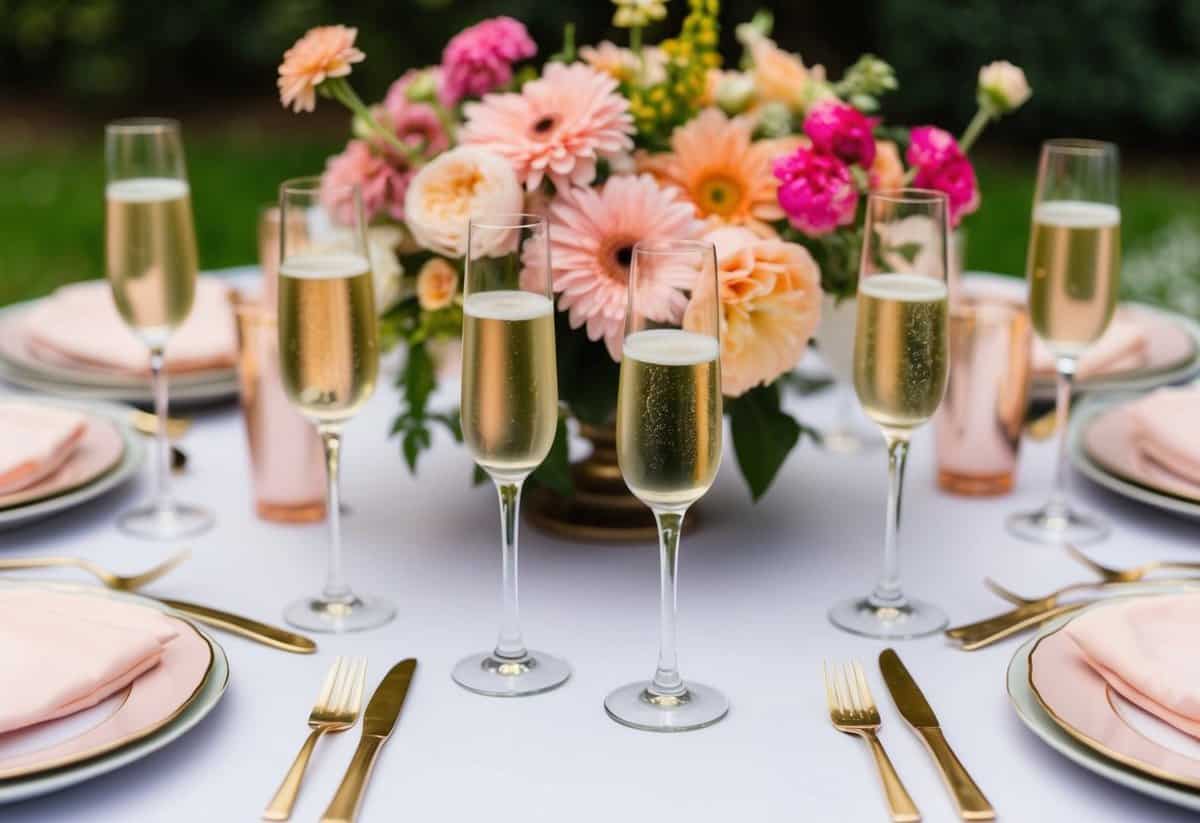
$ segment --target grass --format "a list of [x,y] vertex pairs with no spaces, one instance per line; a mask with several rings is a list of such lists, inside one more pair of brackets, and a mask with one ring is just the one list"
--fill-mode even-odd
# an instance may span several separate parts
[[[0,305],[44,295],[65,282],[103,276],[103,159],[100,141],[37,143],[32,140],[0,147],[0,220],[6,231],[0,262]],[[242,135],[202,136],[189,139],[188,149],[201,267],[215,268],[252,262],[256,255],[255,223],[258,207],[274,198],[280,180],[321,170],[325,156],[337,149],[336,139],[257,132]],[[1019,276],[1023,271],[1034,170],[1032,159],[983,158],[977,165],[984,198],[983,207],[967,224],[968,267]],[[1134,165],[1122,179],[1123,243],[1129,251],[1144,247],[1156,231],[1181,215],[1200,219],[1200,199],[1194,179],[1167,167],[1141,168]]]

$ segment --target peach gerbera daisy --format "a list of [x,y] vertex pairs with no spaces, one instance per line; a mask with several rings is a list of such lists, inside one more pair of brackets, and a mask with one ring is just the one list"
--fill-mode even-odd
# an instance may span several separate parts
[[277,83],[284,108],[292,104],[295,112],[315,110],[315,89],[328,79],[346,76],[351,73],[351,64],[365,60],[365,54],[354,46],[357,29],[340,25],[333,25],[312,28],[284,53]]
[[595,179],[597,159],[613,157],[632,148],[633,124],[626,99],[618,93],[616,80],[580,62],[569,65],[552,62],[547,65],[541,78],[525,84],[520,93],[488,94],[481,102],[464,105],[466,121],[459,133],[459,143],[487,149],[507,159],[520,179],[531,192],[547,177],[559,188],[588,185]]
[[711,227],[726,225],[744,225],[760,236],[769,237],[775,235],[768,223],[785,217],[776,197],[778,183],[772,172],[772,160],[787,149],[776,141],[751,141],[752,122],[744,118],[729,118],[718,109],[709,108],[675,131],[671,139],[672,153],[642,156],[639,163],[640,169],[682,189]]
[[[703,233],[704,224],[696,218],[694,208],[672,188],[660,186],[651,176],[613,176],[600,188],[562,189],[549,205],[548,218],[550,229],[553,290],[558,294],[558,307],[567,312],[571,328],[585,326],[589,340],[603,339],[613,360],[619,360],[627,305],[629,268],[633,244],[644,239],[696,239]],[[640,294],[641,308],[648,315],[678,322],[686,305],[678,289],[685,284],[642,281],[647,292]]]

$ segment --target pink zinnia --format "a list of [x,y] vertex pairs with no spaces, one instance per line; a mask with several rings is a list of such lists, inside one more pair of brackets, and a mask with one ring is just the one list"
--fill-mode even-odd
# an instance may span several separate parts
[[847,164],[858,164],[868,169],[872,165],[876,151],[873,129],[878,120],[867,117],[854,107],[838,101],[829,101],[816,104],[810,109],[803,126],[805,134],[811,139],[812,145],[816,150],[834,155]]
[[780,183],[778,198],[792,225],[810,236],[824,235],[853,222],[858,199],[858,192],[847,165],[835,156],[818,152],[808,147],[802,147],[776,161],[774,172]]
[[980,195],[973,167],[952,135],[941,129],[931,126],[915,127],[910,134],[910,143],[906,156],[910,164],[918,170],[912,183],[918,187],[932,189],[946,193],[949,201],[949,219],[952,227],[957,227],[964,216],[975,211],[980,204]]
[[365,219],[369,222],[382,213],[396,220],[403,220],[405,194],[412,176],[412,171],[395,165],[373,150],[368,142],[361,140],[351,140],[342,154],[329,158],[322,179],[322,202],[338,223],[348,224],[353,221],[352,201],[338,190],[348,184],[357,184],[361,188]]
[[527,189],[533,191],[547,177],[559,188],[588,185],[595,179],[597,159],[613,157],[632,148],[633,121],[628,109],[628,101],[618,93],[616,80],[583,64],[566,65],[554,62],[547,65],[541,78],[525,84],[520,93],[489,94],[481,102],[464,105],[466,121],[459,133],[460,144],[486,148],[508,160]]
[[462,31],[450,40],[442,55],[443,78],[440,87],[440,99],[444,106],[451,107],[467,97],[478,97],[507,85],[512,79],[512,64],[536,55],[536,45],[521,22],[505,16],[501,16],[481,22]]
[[[550,228],[553,290],[559,295],[558,307],[567,312],[571,328],[586,326],[587,335],[592,341],[603,339],[613,360],[620,360],[628,293],[629,266],[633,244],[644,239],[699,239],[705,226],[696,216],[694,208],[672,187],[663,187],[649,175],[631,176],[612,176],[602,187],[561,189],[547,208]],[[664,321],[680,322],[688,301],[679,290],[691,284],[642,280],[639,309],[649,316]]]

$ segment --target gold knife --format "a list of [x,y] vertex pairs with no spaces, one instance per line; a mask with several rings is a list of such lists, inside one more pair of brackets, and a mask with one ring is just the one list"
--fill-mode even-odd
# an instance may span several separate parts
[[918,686],[894,650],[889,648],[880,653],[879,663],[883,678],[899,711],[933,756],[958,808],[959,815],[966,821],[993,820],[996,816],[995,810],[955,755],[942,732],[938,719]]
[[162,603],[183,615],[197,621],[284,651],[300,654],[311,654],[316,652],[317,646],[313,640],[302,635],[248,618],[198,604],[166,598],[155,597],[139,593],[139,595]]
[[417,664],[416,659],[408,658],[393,666],[371,697],[364,714],[362,737],[344,777],[331,802],[321,819],[321,823],[352,823],[355,819],[378,752],[392,732],[406,698]]

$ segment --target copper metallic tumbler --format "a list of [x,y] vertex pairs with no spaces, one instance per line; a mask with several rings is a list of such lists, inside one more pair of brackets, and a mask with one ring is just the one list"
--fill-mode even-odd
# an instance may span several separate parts
[[947,394],[935,418],[936,454],[939,486],[946,491],[966,495],[997,495],[1009,492],[1013,488],[1021,434],[1028,406],[1032,341],[1029,316],[1023,305],[994,298],[964,296],[950,306],[950,364]]

